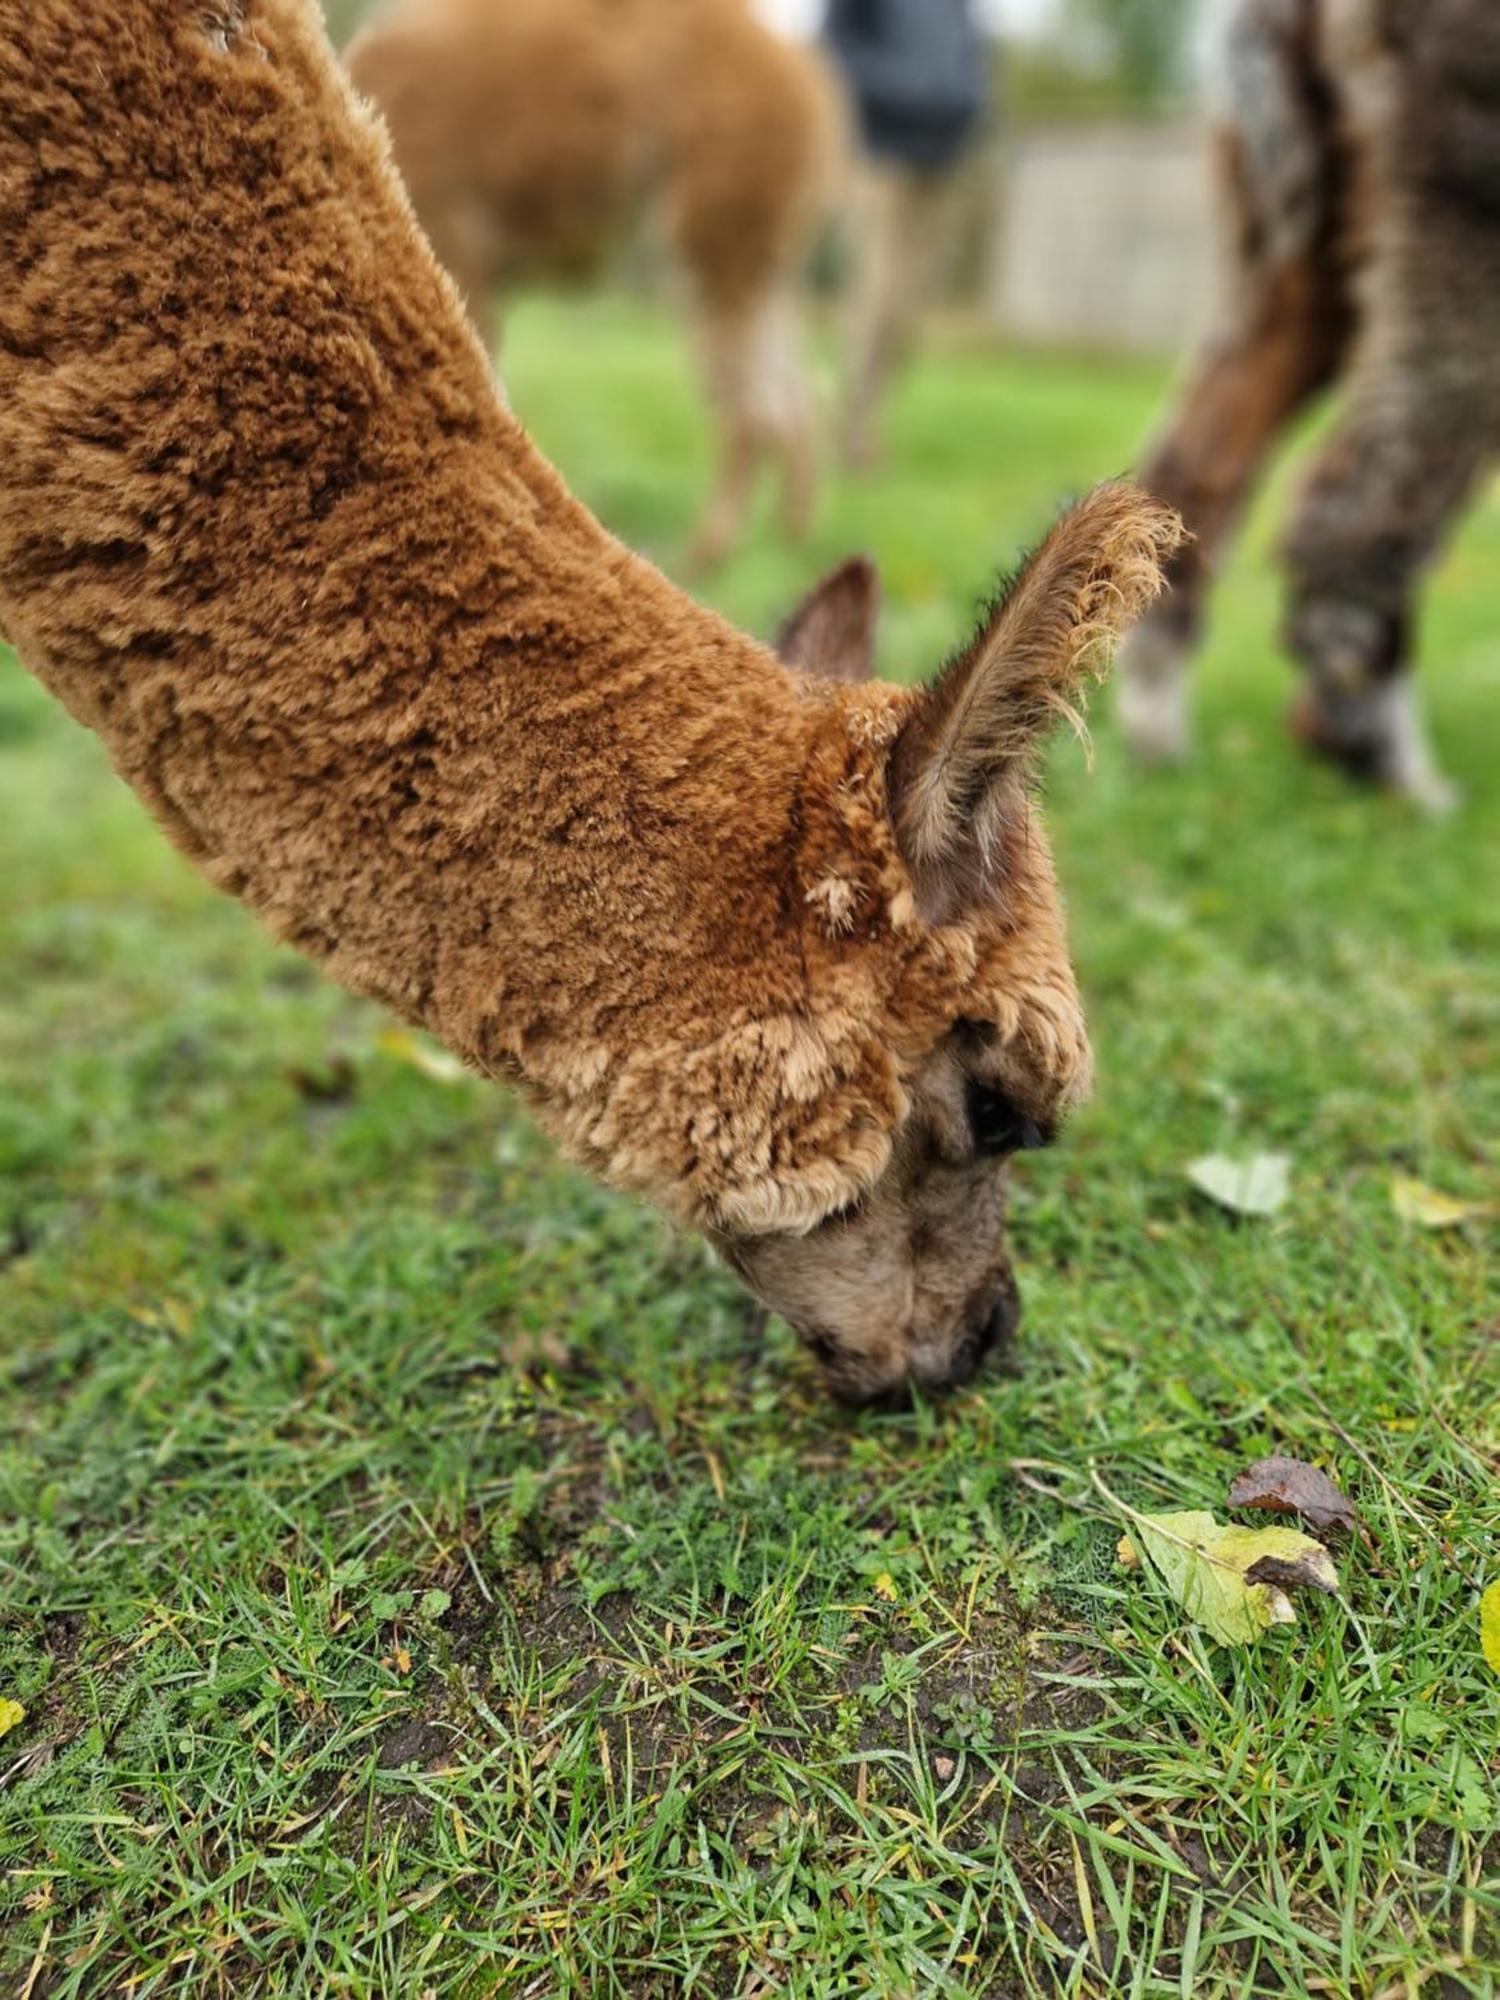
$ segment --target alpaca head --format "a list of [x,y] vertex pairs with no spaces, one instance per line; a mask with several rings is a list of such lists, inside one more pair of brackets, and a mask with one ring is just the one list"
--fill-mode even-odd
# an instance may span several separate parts
[[[855,1401],[962,1384],[1020,1314],[1004,1229],[1004,1185],[1011,1156],[1049,1143],[1090,1080],[1090,1054],[1049,853],[1033,796],[1039,748],[1114,638],[1160,589],[1161,565],[1181,537],[1177,519],[1129,487],[1104,487],[1064,519],[937,682],[917,693],[857,685],[870,673],[878,588],[868,563],[852,562],[826,580],[782,631],[781,655],[813,677],[842,738],[862,747],[830,784],[808,784],[809,819],[834,799],[828,861],[805,867],[810,982],[829,1018],[878,1019],[876,1041],[891,1061],[893,1086],[885,1115],[859,1090],[843,1099],[871,1144],[851,1155],[848,1175],[781,1227],[761,1216],[709,1230],[723,1257],[757,1295],[787,1319],[816,1356],[834,1393]],[[863,976],[864,1005],[851,996]]]

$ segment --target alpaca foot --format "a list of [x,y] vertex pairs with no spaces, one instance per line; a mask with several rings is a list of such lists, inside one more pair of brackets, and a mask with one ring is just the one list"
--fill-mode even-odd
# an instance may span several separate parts
[[1180,635],[1149,620],[1136,628],[1122,650],[1117,671],[1116,713],[1129,750],[1141,762],[1151,764],[1180,763],[1187,757],[1191,741],[1187,692],[1188,649]]
[[1463,794],[1438,767],[1414,685],[1408,675],[1398,675],[1352,691],[1311,684],[1294,702],[1290,719],[1293,733],[1309,750],[1338,764],[1351,776],[1383,787],[1435,816],[1451,812],[1459,805]]

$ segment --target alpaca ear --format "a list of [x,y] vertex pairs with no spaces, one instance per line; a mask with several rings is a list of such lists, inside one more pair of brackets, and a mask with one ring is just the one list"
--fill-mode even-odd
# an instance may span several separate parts
[[1005,830],[1018,819],[1042,744],[1060,717],[1082,728],[1077,706],[1087,680],[1102,675],[1116,642],[1163,588],[1163,565],[1185,536],[1179,517],[1131,485],[1120,483],[1099,487],[1066,515],[986,614],[973,639],[924,693],[892,748],[888,787],[898,840],[928,922],[944,922],[995,893]]
[[876,633],[880,607],[880,582],[874,562],[863,556],[854,556],[832,571],[813,589],[783,625],[775,641],[775,650],[786,664],[820,678],[850,683],[865,681],[873,677]]

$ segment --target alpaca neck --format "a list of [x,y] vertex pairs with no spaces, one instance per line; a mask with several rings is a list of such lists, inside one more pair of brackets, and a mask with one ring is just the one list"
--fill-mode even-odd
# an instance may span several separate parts
[[108,744],[116,765],[198,866],[350,986],[433,1028],[468,1059],[564,1089],[621,1014],[680,1009],[684,967],[705,958],[740,966],[747,1007],[790,976],[774,969],[796,790],[816,716],[779,666],[615,544],[567,493],[498,402],[484,357],[415,229],[373,132],[350,105],[307,0],[247,0],[243,25],[211,28],[154,0],[121,0],[118,31],[99,41],[95,0],[42,0],[40,29],[0,27],[0,244],[18,246],[0,289],[0,620],[28,665]]

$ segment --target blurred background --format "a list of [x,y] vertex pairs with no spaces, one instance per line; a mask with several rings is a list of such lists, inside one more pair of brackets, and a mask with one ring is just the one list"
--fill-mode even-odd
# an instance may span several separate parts
[[[982,141],[966,169],[965,211],[943,279],[949,301],[973,308],[999,332],[1038,342],[1062,340],[1107,350],[1174,351],[1203,316],[1213,260],[1210,187],[1203,168],[1202,105],[1211,83],[1229,0],[976,0],[974,11],[990,45],[991,92]],[[826,24],[826,0],[755,0],[757,13],[780,32],[799,39],[815,38]],[[338,46],[383,10],[381,0],[325,0],[331,31]]]

